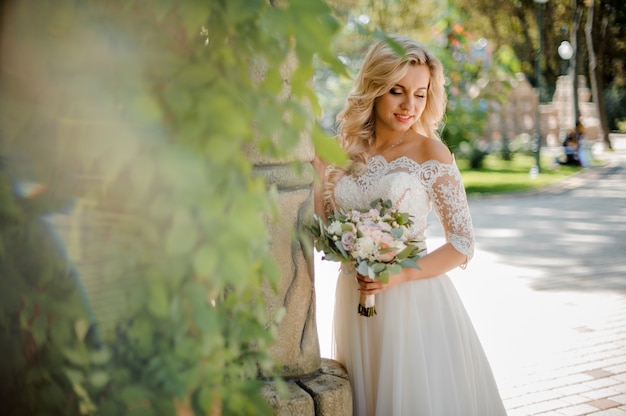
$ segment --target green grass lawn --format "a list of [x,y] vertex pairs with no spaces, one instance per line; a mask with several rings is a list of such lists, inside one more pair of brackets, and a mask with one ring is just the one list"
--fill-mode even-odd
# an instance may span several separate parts
[[533,156],[522,154],[514,154],[511,161],[502,160],[500,156],[491,154],[485,158],[483,168],[478,170],[469,169],[469,164],[467,160],[459,159],[457,160],[468,195],[495,194],[538,189],[558,182],[580,171],[581,167],[563,166],[552,171],[553,160],[552,156],[542,157],[542,171],[535,179],[531,178],[529,172],[535,161]]

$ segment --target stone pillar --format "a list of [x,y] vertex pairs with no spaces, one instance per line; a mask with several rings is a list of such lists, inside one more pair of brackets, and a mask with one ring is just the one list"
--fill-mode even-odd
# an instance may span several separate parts
[[[287,382],[288,397],[279,396],[276,386],[269,381],[265,387],[264,395],[274,410],[275,415],[329,416],[352,414],[352,401],[350,385],[346,371],[340,364],[332,360],[320,358],[316,319],[313,252],[294,237],[292,231],[311,219],[313,212],[313,195],[312,186],[314,171],[309,163],[314,155],[312,146],[309,141],[302,141],[293,158],[286,160],[272,160],[261,155],[254,146],[249,146],[245,151],[255,167],[255,174],[264,178],[265,182],[276,187],[278,191],[281,213],[281,222],[268,224],[271,234],[273,255],[283,274],[276,293],[269,289],[265,292],[268,310],[271,316],[284,307],[285,314],[278,327],[278,339],[271,352],[273,356],[281,366],[281,374]],[[302,162],[300,173],[296,173],[293,165]]]
[[[574,102],[572,77],[568,75],[557,77],[557,82],[555,92],[553,98],[553,102],[558,113],[558,125],[560,130],[566,133],[569,131],[574,129],[576,124]],[[560,137],[561,143],[564,137]]]

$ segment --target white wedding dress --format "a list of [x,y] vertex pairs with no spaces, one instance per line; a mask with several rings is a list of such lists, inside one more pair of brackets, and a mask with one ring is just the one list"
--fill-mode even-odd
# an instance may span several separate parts
[[[506,414],[488,361],[468,315],[448,275],[409,282],[389,289],[375,296],[377,315],[368,318],[357,314],[359,298],[353,267],[343,267],[337,283],[334,323],[333,358],[345,365],[352,384],[354,415],[403,416],[489,416]],[[413,215],[414,226],[423,233],[430,210],[434,208],[442,224],[448,242],[470,259],[473,253],[474,240],[470,214],[460,174],[455,163],[447,164],[432,160],[420,164],[404,156],[389,162],[381,156],[375,156],[368,161],[366,172],[359,177],[345,175],[335,187],[335,197],[338,208],[368,208],[370,202],[378,198],[388,199],[397,204],[395,208]]]

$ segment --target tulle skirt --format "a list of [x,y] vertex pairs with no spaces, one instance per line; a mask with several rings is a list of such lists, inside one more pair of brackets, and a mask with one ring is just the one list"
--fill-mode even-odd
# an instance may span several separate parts
[[447,275],[409,282],[390,289],[376,296],[377,315],[370,317],[359,316],[356,311],[359,300],[358,288],[353,270],[341,270],[337,283],[334,326],[333,358],[345,365],[349,375],[353,394],[354,415],[362,416],[498,416],[506,414],[492,371],[473,326],[452,282]]

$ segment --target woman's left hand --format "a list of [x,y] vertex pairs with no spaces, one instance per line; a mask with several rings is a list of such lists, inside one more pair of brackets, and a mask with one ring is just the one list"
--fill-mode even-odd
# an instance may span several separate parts
[[384,291],[390,288],[398,285],[404,282],[403,273],[401,273],[394,275],[390,276],[389,280],[386,284],[378,279],[372,279],[367,276],[362,275],[358,274],[356,278],[359,286],[359,292],[365,295],[373,295]]

